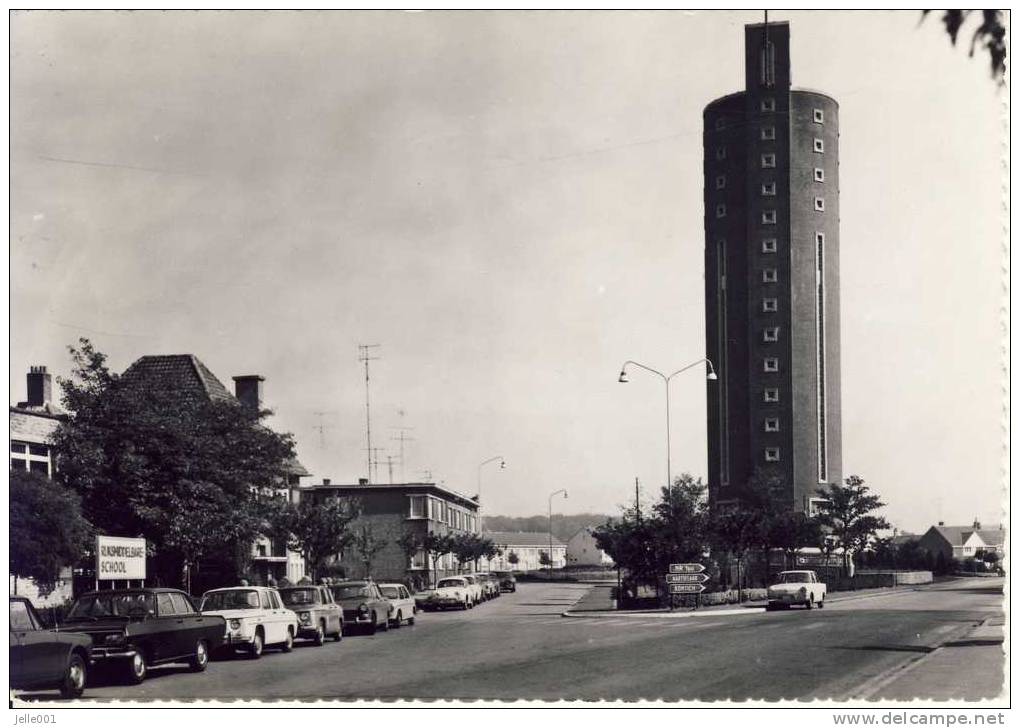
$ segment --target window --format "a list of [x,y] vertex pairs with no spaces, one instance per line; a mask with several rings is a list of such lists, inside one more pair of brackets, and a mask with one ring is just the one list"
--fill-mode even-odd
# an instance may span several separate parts
[[716,150],[716,159],[720,161],[727,159],[727,152],[726,147],[718,147]]
[[721,130],[726,127],[726,122],[725,118],[717,118],[715,121],[715,130]]
[[776,283],[778,280],[778,273],[777,269],[773,268],[767,268],[762,271],[762,281],[765,283]]
[[777,240],[774,238],[766,238],[762,240],[762,253],[775,253],[777,250]]
[[717,204],[715,212],[717,218],[722,218],[726,216],[726,204]]
[[715,180],[716,189],[720,190],[725,189],[726,185],[726,175],[718,175]]
[[780,432],[780,427],[779,418],[766,418],[764,422],[764,432]]
[[775,131],[775,127],[771,126],[762,127],[760,133],[760,138],[763,140],[775,140],[776,136]]
[[48,475],[49,471],[48,462],[34,461],[30,461],[29,466],[30,471],[36,473],[43,475]]
[[27,602],[12,599],[10,602],[10,632],[19,631],[17,632],[33,631],[39,629],[31,613]]
[[717,332],[717,356],[716,363],[719,369],[720,381],[718,402],[719,408],[719,453],[720,457],[719,470],[720,485],[728,485],[728,428],[728,379],[725,375],[728,370],[728,351],[726,276],[727,272],[725,250],[725,240],[721,239],[716,242],[718,284],[716,290]]
[[761,194],[764,196],[776,196],[776,182],[769,182],[767,183],[763,183],[761,189]]
[[761,154],[761,168],[776,168],[776,157],[774,153]]
[[814,202],[814,207],[815,211],[819,211],[820,212],[825,210],[825,205],[824,198],[820,197],[815,197]]
[[11,470],[23,471],[27,469],[27,460],[20,458],[11,458],[10,465]]
[[778,358],[772,357],[768,357],[764,359],[764,371],[772,373],[779,371],[779,362]]
[[280,609],[284,608],[280,601],[278,594],[276,591],[269,592],[273,610],[274,609]]
[[761,63],[761,84],[767,87],[771,87],[775,85],[775,45],[771,42],[767,42],[763,48],[760,55]]
[[764,401],[770,403],[779,402],[779,392],[778,388],[766,388],[764,391]]
[[779,448],[765,448],[765,462],[780,462],[780,457]]
[[174,606],[169,593],[159,593],[156,595],[157,601],[157,607],[159,616],[167,616],[175,614]]
[[409,518],[426,518],[426,513],[425,508],[426,508],[424,496],[409,496]]
[[761,100],[761,111],[766,112],[771,112],[775,111],[775,99],[771,97],[766,97]]
[[824,140],[817,138],[813,139],[813,151],[817,153],[824,153]]
[[813,119],[815,123],[824,124],[824,110],[815,108],[813,111]]
[[779,327],[765,327],[763,334],[763,340],[766,342],[777,342],[779,339]]
[[825,318],[826,298],[824,275],[825,271],[825,235],[821,232],[816,232],[816,299],[815,303],[816,325],[816,389],[818,476],[820,484],[827,481],[827,412],[826,381],[827,377],[826,344],[827,331]]
[[764,298],[762,301],[762,308],[763,312],[778,312],[778,298]]
[[194,610],[193,606],[185,595],[178,593],[170,593],[170,597],[173,604],[175,613],[179,615],[193,614]]
[[824,169],[820,168],[814,168],[814,180],[820,183],[825,181]]
[[273,609],[271,600],[268,591],[260,591],[261,601],[261,608],[268,610]]
[[28,449],[30,455],[40,456],[44,457],[48,457],[49,453],[49,449],[46,445],[29,444]]
[[777,215],[776,210],[766,210],[762,212],[762,224],[776,224]]
[[27,447],[25,443],[21,443],[11,442],[11,452],[21,453],[25,453]]

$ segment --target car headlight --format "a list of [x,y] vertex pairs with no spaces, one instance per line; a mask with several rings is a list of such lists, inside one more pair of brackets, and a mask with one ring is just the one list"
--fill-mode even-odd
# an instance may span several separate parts
[[455,591],[454,594],[454,596],[459,598],[460,597],[460,593],[459,591]]
[[807,590],[806,587],[802,587],[799,589],[799,593],[802,597],[803,596],[807,594]]
[[300,612],[298,615],[300,621],[304,623],[310,622],[311,616],[309,612]]
[[231,619],[229,623],[231,629],[236,630],[240,629],[241,625],[241,621],[238,619]]

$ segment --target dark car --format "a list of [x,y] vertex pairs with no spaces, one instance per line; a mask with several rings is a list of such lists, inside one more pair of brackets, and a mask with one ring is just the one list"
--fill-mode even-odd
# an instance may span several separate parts
[[222,616],[202,615],[185,592],[167,588],[142,588],[88,592],[77,598],[60,630],[86,633],[92,637],[91,665],[115,667],[132,683],[142,683],[152,666],[187,662],[195,672],[205,671],[211,652],[219,648],[224,638],[225,622]]
[[58,689],[62,697],[73,698],[81,696],[86,684],[92,639],[86,634],[48,630],[44,628],[38,614],[26,598],[10,596],[10,612],[9,681],[11,689],[34,690],[45,690]]
[[363,580],[361,581],[344,581],[331,587],[334,596],[343,609],[344,617],[348,624],[364,627],[371,635],[375,633],[377,629],[388,630],[393,609],[392,604],[382,594],[377,584],[371,581]]
[[298,638],[311,639],[315,644],[320,646],[324,643],[327,636],[332,636],[335,641],[341,641],[344,630],[344,614],[342,608],[335,601],[327,586],[308,585],[280,588],[278,591],[286,607],[296,613],[298,620]]
[[513,573],[508,571],[497,571],[495,575],[499,583],[500,592],[516,592],[516,580]]

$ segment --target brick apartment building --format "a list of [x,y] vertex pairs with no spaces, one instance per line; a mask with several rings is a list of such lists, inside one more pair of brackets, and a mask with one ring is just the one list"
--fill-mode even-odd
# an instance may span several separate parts
[[790,30],[788,22],[745,26],[745,90],[713,100],[704,110],[704,170],[706,350],[720,379],[707,388],[708,478],[710,504],[714,507],[736,501],[741,488],[755,472],[776,474],[786,483],[785,503],[790,509],[813,512],[817,488],[842,481],[841,442],[839,290],[838,102],[821,92],[791,89]]

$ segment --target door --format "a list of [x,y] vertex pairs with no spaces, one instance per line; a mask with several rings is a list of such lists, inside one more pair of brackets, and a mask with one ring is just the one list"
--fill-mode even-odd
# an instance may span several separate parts
[[274,644],[282,641],[283,638],[279,630],[279,625],[268,590],[259,590],[260,609],[257,621],[262,625],[265,637],[265,644]]
[[47,632],[43,631],[39,620],[28,600],[10,600],[10,632],[11,642],[10,649],[12,684],[30,686],[38,683],[46,677],[46,646],[43,640],[54,638]]
[[326,630],[327,634],[333,634],[340,630],[339,618],[337,612],[339,608],[334,599],[331,590],[326,587],[320,587],[324,607],[326,616]]
[[268,592],[272,607],[272,617],[278,633],[280,642],[286,641],[287,631],[291,624],[290,617],[288,611],[284,606],[276,590]]
[[[186,594],[179,592],[171,592],[170,596],[175,614],[175,627],[179,631],[176,639],[177,649],[176,655],[195,655],[195,647],[199,639],[209,639],[208,626],[214,623],[212,617],[204,616],[197,612]],[[214,648],[215,644],[207,644],[210,650]]]
[[[166,592],[156,593],[157,615],[148,631],[148,635],[140,635],[140,642],[148,644],[148,649],[151,660],[156,662],[175,657],[180,654],[180,636],[182,623],[178,623],[178,618],[170,593]],[[142,629],[142,625],[137,625],[135,629]]]

